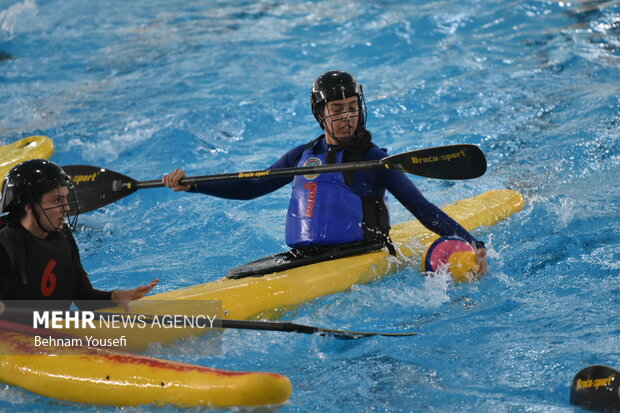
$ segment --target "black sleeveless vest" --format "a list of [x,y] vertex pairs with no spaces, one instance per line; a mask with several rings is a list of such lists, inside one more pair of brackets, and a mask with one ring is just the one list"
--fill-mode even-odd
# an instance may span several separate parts
[[71,234],[56,233],[45,239],[39,239],[19,225],[3,227],[0,231],[0,244],[6,251],[10,261],[10,268],[5,268],[1,278],[0,293],[0,299],[11,300],[72,300],[76,293],[76,272],[77,248]]

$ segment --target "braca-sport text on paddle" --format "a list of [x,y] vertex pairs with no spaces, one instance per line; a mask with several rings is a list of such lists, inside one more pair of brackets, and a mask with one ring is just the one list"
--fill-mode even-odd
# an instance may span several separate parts
[[[179,185],[187,185],[208,182],[232,180],[265,179],[299,175],[374,169],[394,169],[419,176],[438,179],[459,180],[476,178],[485,174],[487,163],[484,154],[477,146],[469,144],[460,144],[416,150],[390,156],[376,160],[313,166],[274,169],[200,176],[184,178]],[[161,180],[139,181],[111,170],[95,166],[81,165],[70,165],[62,167],[71,177],[74,183],[81,213],[92,211],[121,199],[142,188],[156,188],[164,186]]]

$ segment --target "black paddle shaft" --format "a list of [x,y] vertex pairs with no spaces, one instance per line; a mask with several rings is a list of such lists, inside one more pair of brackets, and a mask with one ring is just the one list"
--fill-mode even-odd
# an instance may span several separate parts
[[[189,177],[185,178],[178,183],[182,185],[189,185],[198,183],[241,179],[276,178],[288,176],[307,175],[335,172],[341,172],[382,168],[399,170],[408,173],[429,178],[459,180],[476,178],[484,174],[487,164],[483,153],[476,145],[462,144],[416,150],[390,156],[377,160],[341,163],[337,164],[285,168]],[[161,180],[136,182],[137,188],[152,188],[164,186]]]
[[[428,178],[457,180],[477,178],[485,173],[487,166],[486,159],[482,151],[476,145],[462,144],[416,150],[391,156],[378,160],[300,167],[274,169],[200,176],[183,178],[179,184],[184,185],[220,181],[276,178],[286,176],[305,175],[381,168],[396,170]],[[62,168],[72,177],[76,190],[80,213],[88,212],[119,200],[142,188],[155,188],[164,186],[162,180],[139,181],[114,171],[98,167],[85,165],[69,165]]]

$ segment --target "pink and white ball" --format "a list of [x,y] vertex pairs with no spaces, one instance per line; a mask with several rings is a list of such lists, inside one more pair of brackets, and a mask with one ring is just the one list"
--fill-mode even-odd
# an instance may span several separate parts
[[447,268],[455,282],[466,282],[477,278],[477,274],[479,266],[476,248],[462,238],[455,236],[446,236],[438,239],[428,247],[424,255],[422,266],[424,272],[432,272],[437,273],[440,269]]

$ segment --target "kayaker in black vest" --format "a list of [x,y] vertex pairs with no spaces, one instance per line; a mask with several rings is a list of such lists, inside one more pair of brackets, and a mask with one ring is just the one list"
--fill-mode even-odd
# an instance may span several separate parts
[[[210,182],[189,186],[178,185],[186,175],[183,170],[177,169],[163,178],[163,184],[177,191],[186,191],[233,199],[252,199],[274,191],[293,181],[293,189],[286,222],[286,241],[296,254],[307,255],[321,252],[336,245],[351,245],[368,244],[370,249],[386,246],[394,253],[389,237],[390,224],[386,201],[386,189],[418,219],[428,229],[442,236],[456,235],[477,246],[480,275],[486,271],[486,250],[483,243],[474,238],[467,230],[426,199],[404,173],[396,170],[380,169],[290,177],[247,180],[239,180],[235,182]],[[387,152],[373,144],[371,134],[366,128],[367,113],[362,86],[348,73],[341,71],[330,71],[318,77],[313,84],[310,96],[312,112],[325,133],[311,142],[297,146],[283,155],[270,169],[334,163],[340,163],[381,159],[388,156]]]
[[[59,166],[49,160],[35,159],[20,163],[8,172],[3,184],[1,204],[1,213],[9,213],[1,218],[5,225],[0,231],[0,300],[52,300],[59,310],[67,310],[73,301],[82,309],[91,309],[87,302],[94,300],[112,301],[128,309],[128,302],[144,297],[158,282],[157,278],[147,285],[127,290],[102,291],[94,288],[82,266],[77,246],[72,233],[77,221],[78,212],[70,178]],[[4,313],[5,305],[0,301],[0,314]]]

